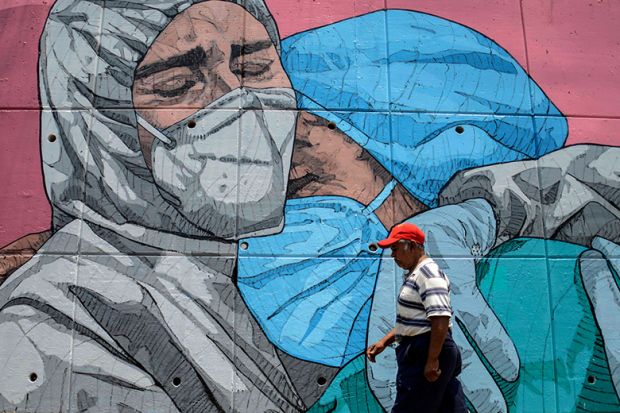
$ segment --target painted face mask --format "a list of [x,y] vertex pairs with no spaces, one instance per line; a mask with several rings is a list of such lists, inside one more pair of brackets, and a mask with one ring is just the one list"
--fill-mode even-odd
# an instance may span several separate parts
[[332,366],[342,366],[361,353],[366,346],[366,329],[370,308],[370,300],[381,261],[381,252],[369,246],[375,241],[387,235],[387,231],[377,216],[376,211],[390,195],[397,183],[392,180],[367,207],[352,199],[339,196],[317,196],[287,200],[286,206],[286,224],[282,232],[269,236],[243,240],[238,253],[238,286],[244,299],[267,335],[284,351],[299,358]]
[[255,89],[238,88],[226,94],[191,116],[161,131],[139,116],[137,122],[155,137],[152,148],[152,170],[155,181],[163,197],[169,202],[188,220],[198,227],[220,238],[233,239],[243,236],[263,235],[279,231],[283,225],[285,197],[297,116],[295,95],[293,90],[285,88]]

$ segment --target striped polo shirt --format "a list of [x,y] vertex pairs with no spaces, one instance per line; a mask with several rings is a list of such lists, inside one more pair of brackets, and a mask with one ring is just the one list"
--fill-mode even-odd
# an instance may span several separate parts
[[[415,336],[430,331],[431,327],[429,317],[438,316],[452,316],[452,310],[450,302],[450,283],[446,275],[431,258],[426,258],[417,265],[412,272],[406,275],[398,297],[397,307],[396,336]],[[450,319],[450,327],[452,327],[452,319]]]

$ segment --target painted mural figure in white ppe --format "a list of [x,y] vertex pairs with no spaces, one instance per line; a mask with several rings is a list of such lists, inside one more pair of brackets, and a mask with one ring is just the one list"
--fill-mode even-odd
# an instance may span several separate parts
[[[0,289],[0,334],[4,339],[0,353],[0,410],[32,412],[70,411],[171,412],[293,412],[307,410],[325,389],[316,382],[331,380],[339,369],[293,358],[271,344],[241,297],[234,282],[238,237],[280,232],[297,118],[295,98],[283,70],[256,89],[251,84],[232,86],[218,75],[223,53],[237,54],[239,71],[253,72],[277,65],[278,33],[262,1],[206,2],[193,5],[189,1],[123,2],[120,9],[102,7],[105,3],[60,0],[53,7],[41,41],[42,53],[40,69],[43,134],[59,136],[54,145],[44,139],[42,151],[46,189],[52,204],[56,232],[31,260],[10,278]],[[207,35],[219,21],[239,24],[245,20],[261,40],[237,48],[219,47],[229,39]],[[182,55],[159,40],[176,32],[176,21],[192,29],[181,40],[196,46]],[[191,96],[184,110],[171,110],[156,97]],[[243,67],[244,55],[252,51],[263,53],[263,68]],[[195,86],[194,76],[202,79],[212,93],[182,93]],[[131,36],[119,32],[118,27],[134,27]]]

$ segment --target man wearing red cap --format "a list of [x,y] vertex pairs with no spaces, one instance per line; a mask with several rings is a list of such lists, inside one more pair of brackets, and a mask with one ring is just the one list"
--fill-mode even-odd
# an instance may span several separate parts
[[450,283],[447,277],[434,261],[425,254],[424,245],[425,235],[419,227],[409,222],[394,226],[387,239],[377,242],[381,248],[391,248],[393,257],[397,265],[407,271],[398,297],[396,325],[385,337],[369,347],[366,353],[369,360],[375,363],[375,357],[391,344],[397,341],[396,355],[398,365],[396,399],[391,413],[411,412],[428,413],[467,412],[465,400],[461,385],[457,377],[461,370],[461,355],[450,334],[452,310],[450,302]]

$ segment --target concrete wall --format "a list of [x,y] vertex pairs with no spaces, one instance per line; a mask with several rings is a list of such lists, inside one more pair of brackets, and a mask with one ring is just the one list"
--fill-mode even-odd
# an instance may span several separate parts
[[402,270],[374,244],[399,222],[411,221],[427,232],[426,250],[449,275],[454,313],[452,333],[464,360],[460,378],[471,412],[608,412],[620,410],[620,209],[619,93],[620,5],[611,1],[500,0],[496,1],[377,1],[253,0],[196,2],[176,0],[106,2],[22,0],[0,5],[0,123],[4,145],[1,151],[0,238],[0,411],[28,412],[389,411],[395,397],[396,369],[394,349],[389,348],[370,364],[363,351],[393,327]]

